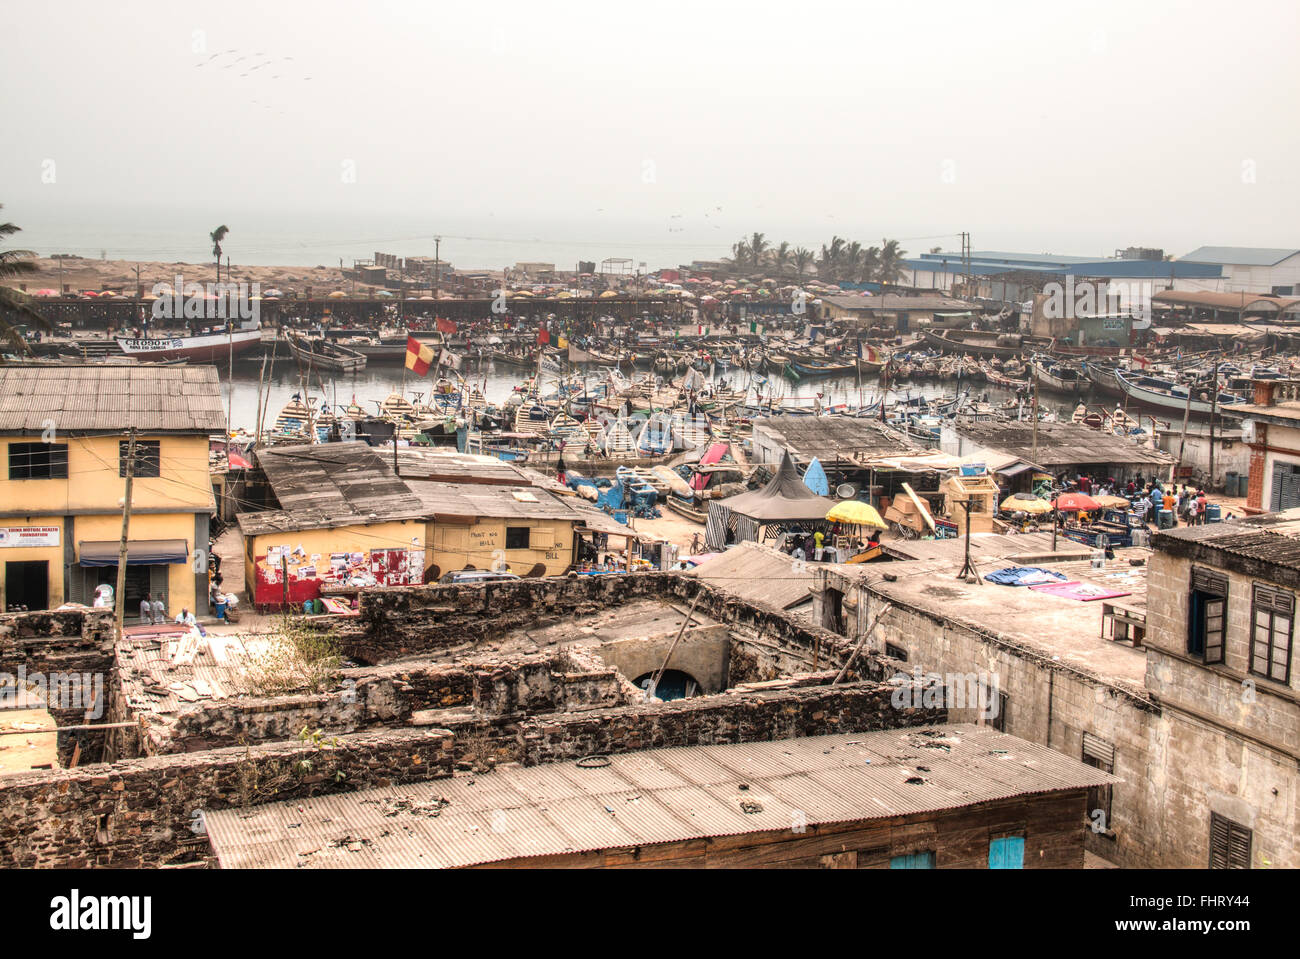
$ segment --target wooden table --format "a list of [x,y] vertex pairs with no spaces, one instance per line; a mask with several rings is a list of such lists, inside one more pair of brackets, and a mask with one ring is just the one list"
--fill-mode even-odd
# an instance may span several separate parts
[[[1117,642],[1123,641],[1130,642],[1136,650],[1142,648],[1146,630],[1146,609],[1113,601],[1102,601],[1102,621],[1101,634],[1102,638]],[[1110,623],[1110,636],[1107,635],[1107,623]]]

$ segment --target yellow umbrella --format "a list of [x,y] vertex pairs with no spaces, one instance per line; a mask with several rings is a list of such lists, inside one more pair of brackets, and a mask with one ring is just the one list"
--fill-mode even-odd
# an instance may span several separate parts
[[1017,493],[1005,499],[1001,504],[1001,510],[1013,512],[1017,511],[1032,514],[1041,514],[1049,512],[1053,509],[1052,503],[1031,494],[1023,493]]
[[1124,497],[1113,495],[1100,495],[1092,497],[1094,501],[1104,508],[1118,508],[1122,507],[1126,508],[1131,505],[1130,501]]
[[837,504],[829,510],[825,517],[828,521],[836,521],[852,525],[863,526],[872,526],[884,529],[888,527],[876,509],[869,504],[854,500],[847,500]]

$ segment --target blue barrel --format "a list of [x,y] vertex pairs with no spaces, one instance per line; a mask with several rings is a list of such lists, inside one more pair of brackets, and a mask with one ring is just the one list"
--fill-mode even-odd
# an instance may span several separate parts
[[226,603],[223,601],[219,601],[215,603],[215,611],[217,620],[223,622],[225,621],[226,607]]
[[1236,471],[1229,471],[1225,473],[1225,491],[1226,495],[1233,496],[1237,495],[1236,491],[1238,487],[1239,475]]
[[1216,523],[1221,521],[1221,508],[1219,504],[1207,504],[1206,509],[1206,523]]
[[1245,498],[1248,496],[1249,482],[1249,473],[1239,474],[1236,495],[1241,498]]
[[1175,527],[1175,517],[1173,511],[1165,509],[1160,509],[1158,513],[1158,529],[1167,529]]
[[304,600],[303,603],[303,612],[306,614],[313,614],[313,600]]

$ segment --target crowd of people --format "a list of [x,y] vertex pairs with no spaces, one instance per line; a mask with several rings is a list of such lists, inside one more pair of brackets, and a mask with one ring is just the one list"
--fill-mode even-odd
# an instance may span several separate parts
[[1180,520],[1186,525],[1200,525],[1206,522],[1208,499],[1203,487],[1193,484],[1163,483],[1158,479],[1147,480],[1140,474],[1124,483],[1119,483],[1113,478],[1102,479],[1081,473],[1072,485],[1085,495],[1116,495],[1128,499],[1134,512],[1141,516],[1144,522],[1157,523],[1161,509],[1171,512],[1176,522]]

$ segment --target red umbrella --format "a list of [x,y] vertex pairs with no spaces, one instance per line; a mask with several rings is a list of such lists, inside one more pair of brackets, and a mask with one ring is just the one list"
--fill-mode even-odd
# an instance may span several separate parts
[[1091,511],[1100,509],[1101,505],[1087,495],[1080,493],[1064,493],[1057,497],[1054,504],[1058,510],[1067,512],[1078,511]]

